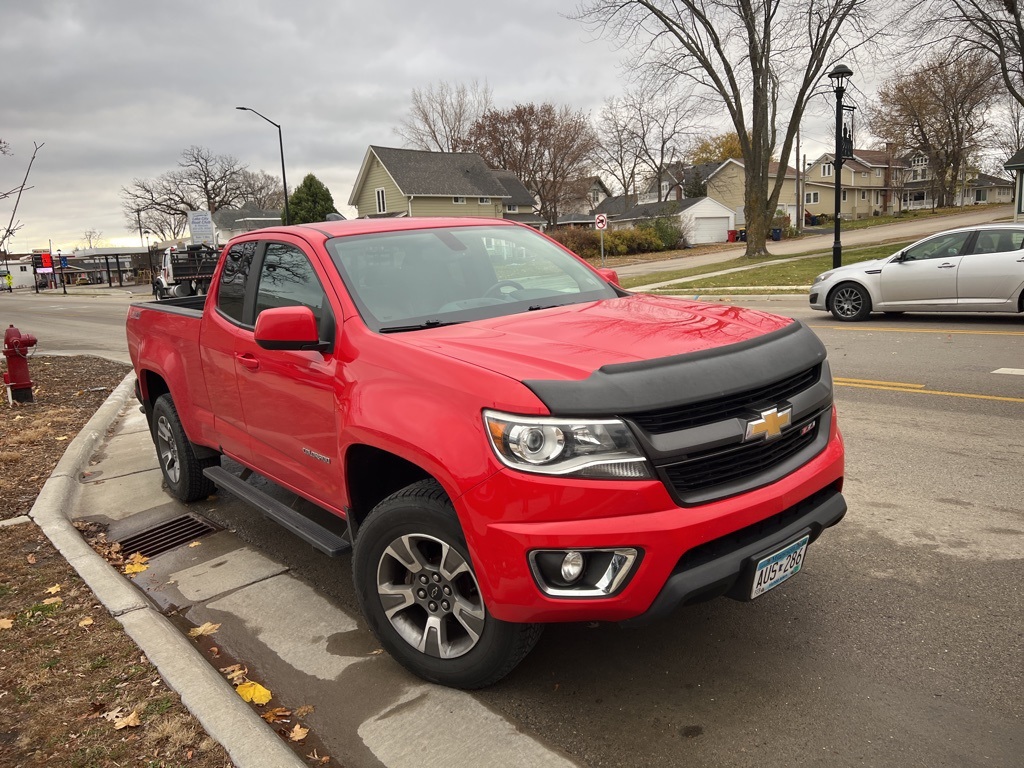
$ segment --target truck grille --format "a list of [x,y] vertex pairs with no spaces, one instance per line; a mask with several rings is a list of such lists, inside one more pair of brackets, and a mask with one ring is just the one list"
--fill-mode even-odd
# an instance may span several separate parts
[[642,429],[651,434],[662,434],[704,425],[733,418],[747,418],[752,411],[757,412],[761,403],[777,404],[812,386],[820,378],[820,364],[767,386],[692,404],[687,404],[640,414],[630,414],[629,418]]
[[797,425],[775,440],[747,443],[719,450],[712,450],[692,455],[683,461],[662,467],[663,474],[668,483],[680,497],[718,486],[724,486],[766,473],[813,443],[817,437],[819,421],[815,419],[802,425]]

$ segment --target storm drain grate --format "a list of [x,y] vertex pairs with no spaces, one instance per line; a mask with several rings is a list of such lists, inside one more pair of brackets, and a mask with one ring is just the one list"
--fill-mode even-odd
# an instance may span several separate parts
[[121,552],[128,554],[138,552],[150,558],[192,541],[197,538],[214,532],[218,529],[209,523],[192,515],[185,515],[162,523],[121,540]]

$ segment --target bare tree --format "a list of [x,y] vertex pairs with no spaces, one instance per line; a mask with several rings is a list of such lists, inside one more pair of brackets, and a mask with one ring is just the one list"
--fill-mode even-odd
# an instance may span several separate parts
[[209,210],[212,214],[221,208],[229,208],[245,199],[246,167],[231,155],[216,155],[206,148],[193,146],[182,152],[177,169],[165,173],[154,179],[135,179],[121,191],[122,207],[127,228],[133,231],[140,226],[149,229],[165,239],[172,239],[181,235],[186,227],[188,211]]
[[482,85],[475,80],[468,85],[461,83],[453,85],[443,81],[430,84],[425,89],[412,89],[410,112],[395,131],[413,148],[430,151],[451,152],[464,151],[468,135],[473,124],[484,114],[493,108],[491,90],[485,81]]
[[934,199],[939,206],[953,204],[956,191],[985,142],[990,109],[997,95],[998,67],[985,52],[971,51],[957,62],[940,50],[927,58],[918,69],[887,80],[879,90],[877,100],[867,109],[873,133],[885,141],[926,155],[929,162],[929,179],[933,181]]
[[680,90],[674,83],[662,82],[655,78],[646,78],[640,85],[626,92],[623,100],[629,119],[628,124],[633,135],[633,145],[637,152],[639,162],[646,170],[657,191],[659,201],[667,198],[667,193],[662,195],[662,181],[670,164],[682,158],[685,153],[684,144],[692,137],[696,118],[696,102],[689,91]]
[[[746,190],[744,209],[747,233],[747,256],[756,257],[766,253],[765,242],[783,184],[796,133],[808,101],[828,66],[870,38],[869,22],[884,29],[885,13],[867,0],[584,0],[576,16],[597,31],[617,36],[637,49],[637,61],[666,80],[686,76],[723,103],[741,144]],[[779,158],[778,172],[770,179],[769,165],[774,154]]]
[[1024,11],[1018,0],[931,0],[927,28],[934,35],[942,35],[952,39],[959,50],[985,52],[998,66],[1000,75],[1006,88],[1017,102],[1024,104]]
[[598,141],[587,116],[566,106],[556,107],[551,104],[521,104],[507,110],[492,110],[484,114],[473,126],[469,134],[468,149],[479,153],[491,168],[511,170],[540,200],[540,215],[551,224],[556,224],[560,212],[581,196],[580,182],[589,174]]
[[262,210],[282,210],[284,206],[284,196],[281,178],[268,173],[262,170],[255,172],[245,170],[241,171],[241,197],[240,201],[242,206]]
[[83,237],[87,243],[87,247],[91,249],[94,247],[94,243],[98,244],[102,238],[103,233],[95,228],[90,228],[83,233]]
[[610,97],[605,102],[597,122],[596,131],[597,145],[593,160],[597,168],[612,177],[623,194],[636,193],[636,178],[639,165],[639,152],[636,146],[635,132],[630,125],[630,111],[621,97]]
[[[8,223],[5,229],[0,230],[0,251],[4,251],[9,240],[22,225],[16,218],[17,211],[23,193],[32,188],[26,185],[39,149],[46,145],[33,142],[34,146],[33,153],[29,161],[21,184],[5,192],[0,192],[0,201],[15,195],[15,200]],[[0,154],[11,154],[8,144],[0,139]]]
[[1003,164],[1018,151],[1024,147],[1024,104],[1007,94],[1002,104],[998,105],[992,117],[992,136],[991,149],[993,154],[988,165],[989,170],[996,176],[1005,176]]

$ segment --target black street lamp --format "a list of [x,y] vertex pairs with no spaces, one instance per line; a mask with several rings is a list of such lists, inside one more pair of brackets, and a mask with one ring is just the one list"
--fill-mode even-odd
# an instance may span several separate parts
[[284,224],[288,225],[290,221],[288,205],[288,200],[287,185],[285,171],[285,164],[283,148],[283,142],[281,126],[255,110],[248,107],[239,106],[235,109],[243,111],[250,111],[277,128],[279,136],[279,144],[282,173],[282,179],[284,191]]
[[66,284],[64,261],[61,255],[61,250],[59,247],[57,250],[58,261],[60,268],[61,280],[63,292],[63,295],[67,295]]
[[834,207],[834,222],[833,269],[840,267],[842,262],[842,249],[840,233],[841,213],[840,199],[841,195],[841,171],[844,159],[853,155],[853,139],[844,129],[844,122],[843,118],[845,109],[843,103],[846,82],[853,74],[852,70],[844,64],[837,64],[827,76],[833,81],[836,98],[836,134],[835,155],[833,169],[835,174],[834,191],[835,202]]

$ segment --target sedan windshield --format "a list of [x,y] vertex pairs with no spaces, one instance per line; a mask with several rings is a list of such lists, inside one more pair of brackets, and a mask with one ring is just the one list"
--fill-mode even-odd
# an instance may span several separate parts
[[616,291],[580,262],[532,230],[510,226],[464,226],[401,231],[334,238],[326,245],[367,326],[382,332],[410,331],[570,304],[617,297]]

